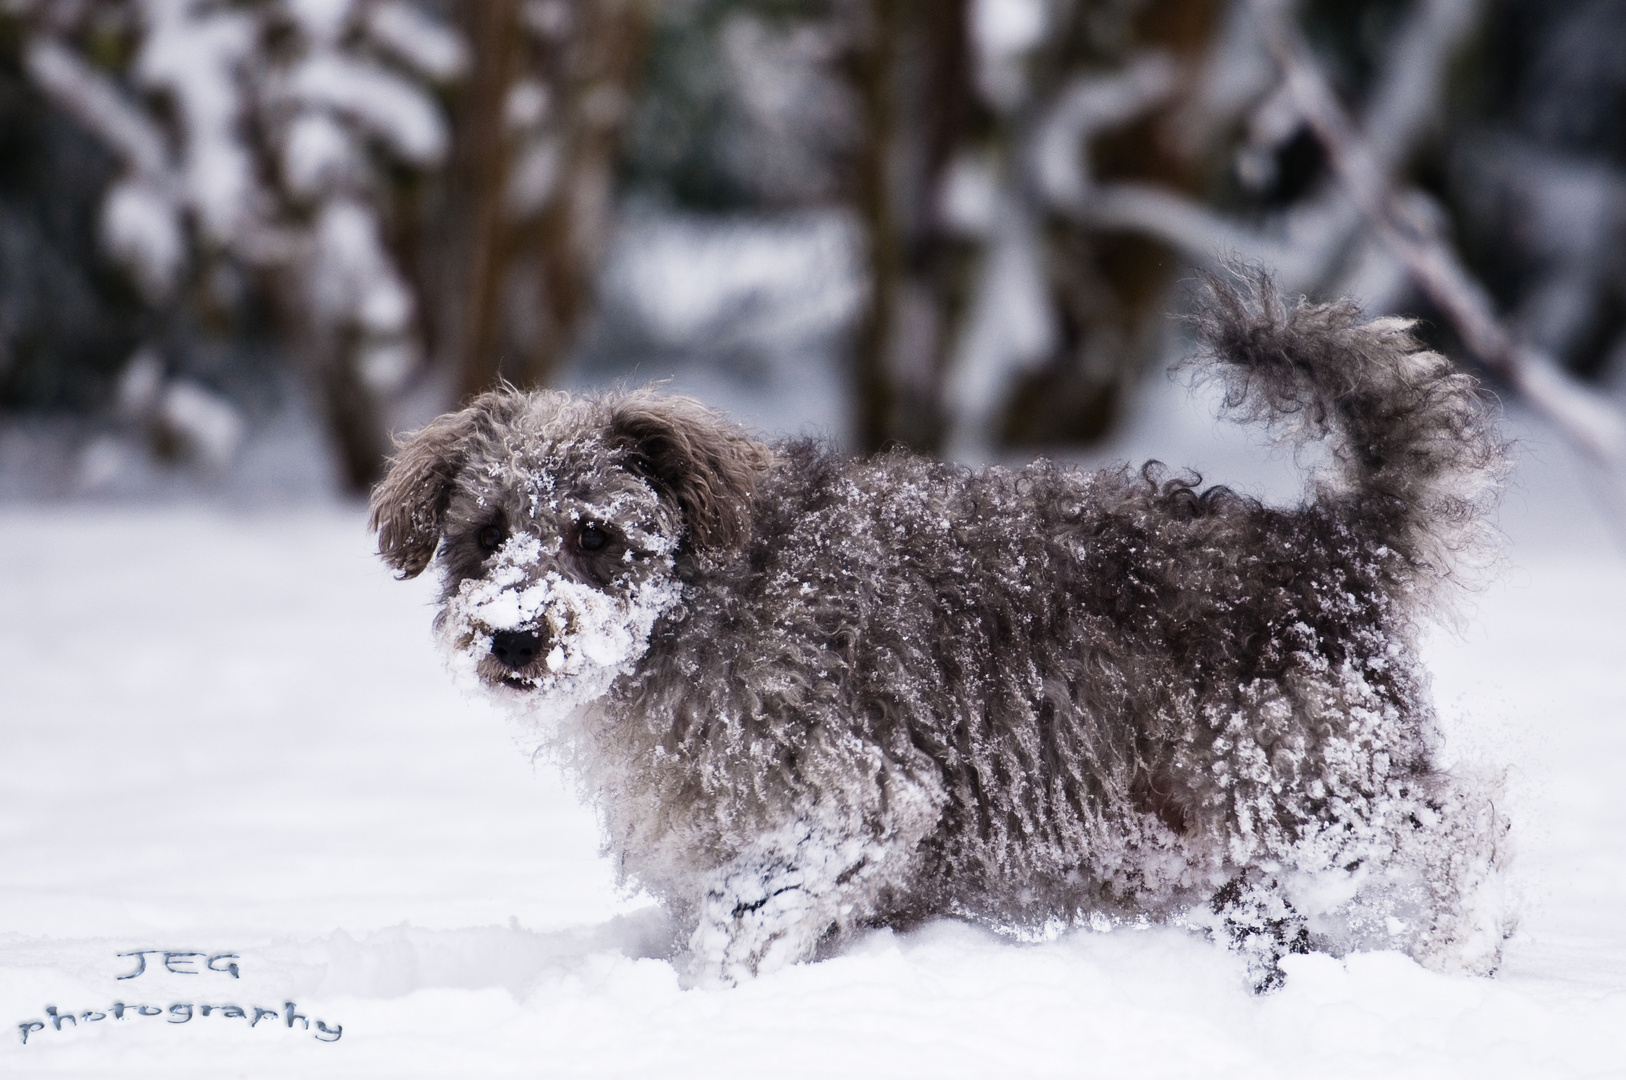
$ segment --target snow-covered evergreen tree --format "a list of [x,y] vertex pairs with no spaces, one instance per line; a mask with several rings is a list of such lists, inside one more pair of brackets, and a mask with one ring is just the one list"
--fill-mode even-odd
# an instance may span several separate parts
[[461,75],[469,62],[462,38],[430,9],[404,0],[133,0],[85,3],[74,0],[19,0],[10,5],[27,30],[24,65],[35,85],[115,153],[121,172],[103,196],[101,237],[157,309],[220,293],[245,276],[265,286],[299,329],[297,345],[322,405],[354,444],[342,448],[353,476],[385,449],[378,407],[421,363],[420,311],[397,243],[405,191],[445,161],[451,136],[439,91]]

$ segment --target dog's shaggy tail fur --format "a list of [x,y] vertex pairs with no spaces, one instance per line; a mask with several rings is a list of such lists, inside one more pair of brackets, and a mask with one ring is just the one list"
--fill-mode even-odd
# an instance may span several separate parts
[[1412,321],[1396,317],[1366,321],[1354,302],[1285,302],[1264,273],[1235,270],[1201,277],[1204,295],[1196,321],[1203,352],[1198,355],[1225,384],[1224,407],[1235,419],[1270,423],[1296,441],[1325,439],[1340,474],[1335,482],[1316,484],[1316,501],[1374,542],[1400,554],[1413,588],[1432,593],[1431,586],[1462,577],[1490,548],[1484,523],[1505,474],[1507,450],[1476,380],[1453,369],[1450,360],[1424,348],[1411,332]]

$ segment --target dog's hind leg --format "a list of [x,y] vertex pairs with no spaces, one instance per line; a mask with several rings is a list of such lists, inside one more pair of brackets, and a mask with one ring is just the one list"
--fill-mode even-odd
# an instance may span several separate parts
[[[1285,955],[1310,952],[1311,940],[1306,920],[1278,890],[1274,881],[1256,880],[1243,876],[1232,880],[1216,892],[1209,905],[1213,918],[1209,925],[1212,933],[1245,959],[1255,993],[1267,993],[1281,986],[1285,978],[1279,963]],[[1207,920],[1191,919],[1193,923]]]
[[1507,820],[1498,813],[1494,800],[1500,791],[1500,778],[1470,773],[1458,776],[1436,775],[1425,785],[1413,785],[1408,798],[1400,800],[1385,825],[1392,845],[1387,859],[1373,867],[1353,901],[1319,921],[1334,932],[1328,944],[1340,952],[1358,948],[1401,948],[1424,966],[1439,971],[1490,974],[1499,966],[1503,942],[1516,926],[1516,914],[1504,875],[1508,855]]

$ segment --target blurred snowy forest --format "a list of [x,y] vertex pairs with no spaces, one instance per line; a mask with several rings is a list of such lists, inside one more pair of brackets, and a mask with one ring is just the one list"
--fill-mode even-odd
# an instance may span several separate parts
[[[1626,370],[1626,0],[0,0],[0,493],[39,495],[155,490],[169,477],[261,476],[258,482],[363,489],[377,476],[391,436],[494,384],[586,386],[667,377],[777,431],[817,430],[859,451],[895,444],[968,459],[1091,443],[1111,432],[1129,394],[1177,353],[1182,287],[1191,267],[1238,257],[1273,268],[1288,291],[1357,296],[1371,311],[1418,314],[1435,343],[1540,414],[1590,458],[1618,468],[1626,454],[1616,388]],[[287,465],[301,439],[320,448],[328,479]]]

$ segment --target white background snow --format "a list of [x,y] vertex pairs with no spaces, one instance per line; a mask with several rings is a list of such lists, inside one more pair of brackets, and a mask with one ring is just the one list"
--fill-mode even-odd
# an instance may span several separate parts
[[[1454,757],[1506,765],[1524,920],[1495,979],[1430,974],[1398,954],[1290,958],[1285,989],[1255,998],[1234,957],[1177,930],[1077,930],[1043,944],[1020,944],[954,921],[863,938],[842,955],[724,991],[682,991],[663,954],[669,931],[647,899],[619,892],[597,850],[596,823],[550,766],[531,766],[497,713],[456,693],[430,644],[431,583],[397,583],[373,557],[360,508],[324,505],[256,510],[0,505],[0,1077],[882,1076],[887,1077],[1568,1077],[1626,1075],[1626,804],[1618,778],[1626,761],[1626,567],[1564,450],[1533,429],[1503,513],[1511,565],[1468,605],[1462,634],[1436,633],[1426,646]],[[1270,465],[1174,390],[1154,395],[1110,456],[1156,456],[1279,495],[1295,488],[1285,461]],[[105,1010],[113,1001],[284,1007],[344,1029],[334,1044],[278,1021],[134,1015],[19,1037],[16,1025],[59,1011]],[[242,976],[154,972],[119,981],[134,965],[115,954],[147,948],[237,954]]]

